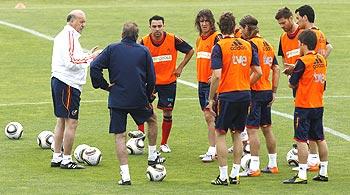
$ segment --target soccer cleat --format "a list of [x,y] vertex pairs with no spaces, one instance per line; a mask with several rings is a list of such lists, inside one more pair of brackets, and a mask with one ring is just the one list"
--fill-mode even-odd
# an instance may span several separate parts
[[56,162],[52,160],[51,163],[51,167],[60,167],[62,160],[57,162]]
[[314,172],[318,172],[320,168],[320,165],[319,164],[316,164],[312,165],[308,165],[308,171]]
[[271,168],[267,166],[266,168],[265,166],[265,168],[261,170],[261,172],[266,173],[268,173],[277,174],[279,171],[278,167],[273,167]]
[[314,177],[313,176],[313,180],[317,181],[328,182],[328,176],[323,176],[319,174],[317,175]]
[[220,174],[216,179],[211,181],[211,184],[216,185],[221,185],[228,186],[228,184],[227,179],[223,180],[220,179]]
[[295,176],[290,179],[285,180],[284,179],[283,184],[307,184],[307,179],[302,179],[297,176],[299,175],[297,175]]
[[202,158],[202,162],[206,163],[207,162],[213,162],[215,159],[215,155],[211,155],[207,154]]
[[233,149],[234,151],[233,146],[229,148],[228,149],[228,153],[233,153]]
[[144,140],[145,139],[145,135],[142,131],[138,130],[136,131],[132,131],[128,132],[128,136],[131,138],[142,138]]
[[148,160],[148,166],[153,166],[157,164],[162,164],[167,160],[163,157],[161,157],[159,152],[158,151],[156,155],[158,156],[154,159],[156,160]]
[[261,171],[259,169],[255,171],[253,171],[249,169],[249,170],[241,172],[240,174],[239,172],[239,176],[246,177],[256,177],[261,176]]
[[128,181],[123,181],[122,179],[118,181],[118,185],[131,185],[131,181],[130,180]]
[[229,183],[232,184],[239,184],[240,182],[239,176],[237,176],[233,178],[229,177]]
[[166,153],[170,153],[171,151],[170,147],[166,144],[162,145],[160,145],[160,151]]
[[65,169],[85,169],[85,167],[81,165],[80,165],[76,162],[72,161],[66,164],[62,164],[61,162],[60,167],[60,168]]

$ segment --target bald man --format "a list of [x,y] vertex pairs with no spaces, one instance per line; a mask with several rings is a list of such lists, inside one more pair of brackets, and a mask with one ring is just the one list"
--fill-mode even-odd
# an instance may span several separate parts
[[[87,68],[92,60],[100,53],[95,46],[89,53],[85,53],[79,42],[79,38],[86,24],[86,16],[84,12],[80,10],[72,10],[67,17],[67,23],[59,34],[55,37],[54,42],[52,58],[52,67],[51,84],[54,113],[57,119],[54,138],[54,151],[51,163],[51,167],[59,167],[63,169],[83,169],[84,167],[73,161],[71,156],[72,146],[74,142],[75,134],[78,124],[79,109],[80,103],[80,96],[82,91],[82,87],[86,82],[86,78]],[[62,146],[63,144],[64,151],[62,151]]]

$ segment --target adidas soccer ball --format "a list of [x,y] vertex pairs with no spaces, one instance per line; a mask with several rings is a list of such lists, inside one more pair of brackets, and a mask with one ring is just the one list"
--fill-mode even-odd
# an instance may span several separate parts
[[162,181],[166,176],[166,169],[163,165],[157,164],[153,166],[148,166],[146,174],[147,178],[151,181]]
[[38,144],[41,148],[46,149],[51,148],[51,146],[53,142],[54,138],[54,134],[50,131],[42,131],[37,137],[37,142]]
[[74,156],[77,161],[81,163],[84,163],[84,161],[82,157],[83,153],[86,149],[90,147],[89,145],[85,144],[80,144],[82,145],[78,145],[74,151]]
[[298,156],[298,151],[295,144],[294,146],[293,144],[293,148],[288,151],[286,157],[286,159],[289,165],[292,166],[297,166],[299,165]]
[[141,138],[131,138],[127,141],[126,145],[128,153],[128,154],[133,155],[138,155],[143,154],[145,145],[143,139]]
[[241,159],[241,167],[244,171],[248,171],[249,167],[250,167],[251,155],[252,154],[248,154],[244,155]]
[[102,158],[102,154],[100,150],[98,148],[94,147],[87,147],[83,152],[82,157],[83,161],[89,165],[94,166],[98,165],[101,162]]
[[7,124],[5,128],[5,135],[10,139],[20,139],[23,133],[23,127],[20,123],[16,122],[11,122]]

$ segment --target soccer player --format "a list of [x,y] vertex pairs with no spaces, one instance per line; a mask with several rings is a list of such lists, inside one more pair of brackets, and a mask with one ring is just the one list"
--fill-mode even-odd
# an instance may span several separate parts
[[[297,23],[301,29],[310,29],[316,33],[317,41],[315,51],[316,52],[322,55],[326,58],[328,57],[332,50],[332,44],[328,43],[324,33],[317,28],[314,23],[315,21],[315,13],[312,7],[308,5],[304,5],[295,10],[295,11],[297,22]],[[308,157],[308,164],[309,168],[307,168],[311,171],[318,171],[319,169],[319,163],[320,161],[319,156],[317,153],[317,145],[315,141],[311,139],[309,141],[310,153]]]
[[[121,180],[117,183],[120,185],[131,185],[131,182],[128,163],[128,155],[126,147],[126,131],[127,115],[130,114],[137,125],[147,122],[149,130],[148,137],[149,140],[148,165],[151,166],[162,163],[166,160],[158,155],[156,151],[157,127],[157,119],[152,107],[153,93],[155,82],[155,75],[154,68],[151,56],[147,48],[141,45],[136,43],[139,30],[137,24],[132,22],[128,22],[123,25],[121,42],[117,43],[111,44],[91,63],[90,72],[91,80],[94,88],[100,88],[109,92],[108,105],[110,112],[110,123],[109,132],[115,134],[116,151],[116,155],[120,164],[121,176]],[[110,85],[103,77],[103,69],[108,69]]]
[[[228,179],[231,184],[239,184],[239,177],[240,163],[242,152],[242,143],[240,138],[240,134],[244,129],[251,97],[250,92],[250,86],[256,83],[262,75],[262,71],[260,67],[256,49],[253,45],[243,39],[234,37],[235,22],[235,18],[231,12],[227,12],[220,16],[219,25],[220,30],[223,35],[223,39],[216,43],[212,51],[211,58],[211,67],[213,70],[209,96],[209,102],[208,107],[213,115],[216,115],[215,130],[216,128],[216,144],[220,173],[218,177],[210,183],[214,185],[228,185]],[[229,176],[228,175],[226,135],[229,128],[234,138],[234,161],[232,170]],[[218,92],[218,100],[217,113],[213,112],[214,95]]]
[[[257,19],[250,15],[246,15],[239,22],[243,38],[248,41],[252,42],[252,44],[256,45],[259,59],[259,63],[262,70],[262,77],[253,85],[251,85],[251,105],[248,116],[246,126],[249,138],[251,158],[249,169],[246,173],[241,174],[241,176],[260,176],[260,167],[259,152],[260,148],[259,135],[259,129],[260,127],[265,137],[268,154],[268,160],[269,158],[268,166],[261,170],[262,172],[275,174],[278,173],[277,160],[276,140],[271,128],[271,106],[275,100],[279,79],[279,68],[277,60],[275,56],[273,47],[259,34],[258,21]],[[270,80],[270,73],[272,69],[272,84]]]
[[[84,12],[80,10],[72,10],[67,17],[67,24],[59,34],[55,37],[54,41],[52,59],[52,67],[51,84],[54,113],[57,119],[54,136],[54,151],[51,163],[51,167],[60,167],[64,169],[80,169],[85,168],[73,161],[71,156],[72,148],[78,123],[79,110],[82,87],[86,82],[86,78],[87,68],[92,59],[96,57],[100,51],[96,50],[97,47],[93,48],[90,53],[85,53],[82,48],[79,42],[79,38],[86,24],[86,16]],[[63,154],[61,150],[62,144],[64,149]]]
[[206,107],[207,107],[209,100],[210,81],[212,73],[211,69],[210,64],[211,51],[213,47],[221,38],[221,34],[216,31],[214,15],[212,14],[211,10],[207,9],[203,9],[196,15],[195,25],[199,33],[199,36],[196,41],[196,60],[197,70],[198,90],[199,102],[204,115],[205,120],[207,124],[208,130],[208,136],[209,146],[208,150],[205,154],[200,156],[203,162],[212,162],[215,158],[216,153],[215,140],[215,118],[209,111]]
[[307,184],[307,166],[308,149],[307,140],[314,140],[317,144],[321,160],[319,174],[313,178],[313,180],[320,181],[328,181],[327,167],[328,165],[328,148],[324,137],[323,120],[323,114],[324,110],[323,105],[323,96],[325,88],[326,74],[327,64],[325,59],[322,55],[315,52],[317,41],[316,33],[311,30],[304,30],[298,37],[300,43],[300,58],[297,62],[291,78],[289,80],[289,86],[296,89],[294,121],[294,138],[297,142],[299,165],[299,171],[297,175],[282,182],[286,184]]
[[[157,107],[163,111],[162,136],[160,150],[168,154],[171,150],[168,144],[168,140],[172,126],[172,111],[175,103],[176,91],[176,80],[181,74],[184,68],[191,58],[194,53],[194,51],[190,45],[180,38],[171,33],[165,32],[164,29],[165,25],[163,17],[156,15],[149,19],[149,25],[151,33],[145,36],[141,39],[140,43],[145,46],[150,50],[154,64],[156,76],[156,84],[155,91],[158,95],[158,103]],[[178,66],[176,66],[177,56],[177,50],[185,54],[183,59]]]

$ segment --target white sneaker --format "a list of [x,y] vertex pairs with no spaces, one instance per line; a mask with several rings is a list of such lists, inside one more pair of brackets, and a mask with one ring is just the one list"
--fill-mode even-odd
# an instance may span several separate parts
[[234,151],[233,146],[229,148],[228,149],[228,153],[233,153],[233,149]]
[[299,167],[297,166],[298,167],[293,167],[292,170],[295,171],[299,171]]
[[244,170],[241,172],[239,174],[240,177],[247,177],[248,176],[249,168],[248,170]]
[[204,154],[206,155],[202,158],[202,162],[213,162],[215,159],[215,155]]
[[166,144],[162,145],[160,145],[160,151],[166,153],[170,153],[171,151],[170,147]]

